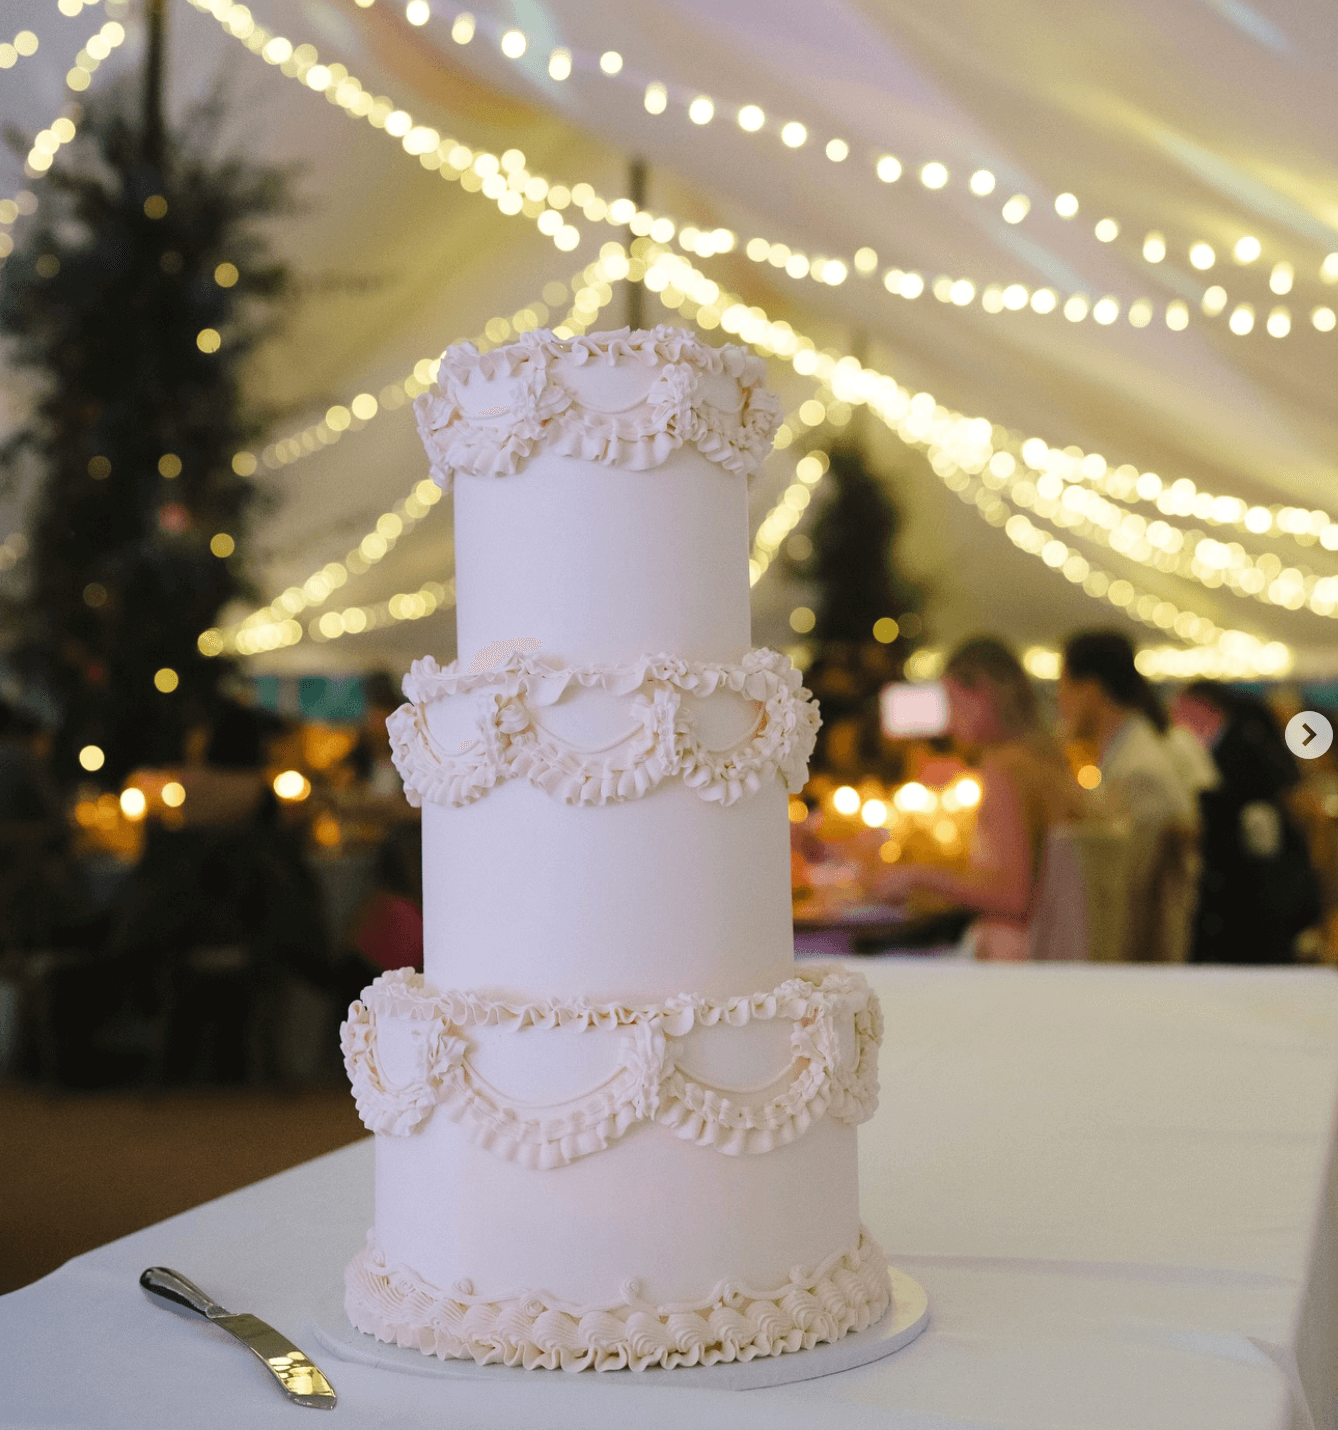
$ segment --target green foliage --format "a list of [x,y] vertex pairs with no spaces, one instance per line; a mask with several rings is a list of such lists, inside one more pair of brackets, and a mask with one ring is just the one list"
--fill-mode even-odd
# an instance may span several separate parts
[[[0,273],[0,326],[10,367],[27,370],[36,389],[28,420],[0,451],[0,477],[10,489],[33,492],[27,588],[11,615],[18,634],[12,660],[23,676],[43,687],[61,712],[56,753],[58,774],[75,777],[74,751],[87,742],[104,746],[111,779],[140,762],[175,758],[183,729],[209,711],[227,667],[198,654],[196,639],[229,600],[246,593],[241,559],[256,490],[232,465],[233,456],[262,436],[269,414],[245,406],[239,366],[272,329],[290,284],[288,272],[269,257],[260,223],[291,207],[286,172],[213,153],[224,109],[219,95],[199,107],[151,163],[132,89],[119,86],[91,103],[75,138],[42,182],[40,208]],[[181,684],[172,695],[155,690],[154,673],[165,666],[177,672]],[[209,549],[216,533],[232,536],[238,553],[222,560]],[[218,351],[204,352],[197,338],[207,328],[221,336]],[[231,286],[215,277],[220,264],[233,264],[239,276]]]
[[902,519],[883,482],[868,470],[857,450],[836,447],[830,454],[830,469],[824,484],[829,493],[809,531],[814,551],[806,572],[819,588],[814,636],[821,642],[844,641],[862,644],[872,641],[872,629],[876,620],[919,610],[920,592],[897,573],[892,558]]

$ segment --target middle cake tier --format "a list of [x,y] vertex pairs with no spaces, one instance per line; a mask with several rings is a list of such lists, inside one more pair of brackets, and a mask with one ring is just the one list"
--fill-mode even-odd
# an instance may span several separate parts
[[390,720],[392,747],[410,799],[424,807],[425,972],[439,986],[472,987],[503,997],[518,993],[644,1000],[670,996],[688,988],[713,996],[735,996],[780,983],[792,963],[786,791],[802,788],[818,722],[816,707],[786,657],[755,650],[737,664],[650,656],[625,664],[570,667],[540,653],[512,652],[495,669],[469,672],[422,660],[404,683],[409,700]]

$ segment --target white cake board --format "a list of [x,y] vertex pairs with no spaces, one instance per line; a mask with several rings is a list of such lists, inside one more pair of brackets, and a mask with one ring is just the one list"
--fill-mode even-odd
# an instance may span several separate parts
[[893,1305],[878,1324],[808,1350],[708,1366],[677,1367],[669,1370],[564,1373],[494,1365],[479,1365],[471,1360],[443,1360],[433,1355],[380,1342],[345,1323],[337,1326],[311,1321],[304,1324],[302,1332],[341,1360],[404,1374],[451,1379],[530,1379],[546,1373],[586,1383],[632,1386],[696,1386],[705,1388],[746,1390],[814,1379],[858,1367],[894,1353],[915,1339],[928,1323],[928,1297],[923,1287],[906,1273],[889,1267]]

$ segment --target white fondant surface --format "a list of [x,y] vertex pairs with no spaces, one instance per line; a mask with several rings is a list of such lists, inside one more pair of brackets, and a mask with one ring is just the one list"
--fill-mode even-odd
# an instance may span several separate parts
[[461,477],[454,485],[458,653],[463,665],[488,643],[511,638],[538,638],[543,652],[569,662],[628,661],[650,652],[666,651],[687,659],[737,661],[750,646],[747,491],[745,481],[685,446],[652,471],[635,472],[546,452],[535,456],[521,472],[500,479]]
[[466,1278],[478,1295],[500,1300],[531,1291],[582,1304],[616,1304],[627,1281],[639,1281],[643,1299],[658,1302],[699,1300],[723,1279],[770,1286],[782,1282],[795,1264],[817,1264],[834,1251],[853,1243],[859,1227],[855,1129],[825,1118],[797,1141],[758,1157],[728,1157],[679,1139],[660,1125],[636,1127],[603,1154],[535,1172],[469,1143],[457,1125],[435,1114],[410,1138],[376,1138],[376,1240],[388,1263],[412,1266],[425,1280],[445,1289]]
[[649,1001],[688,991],[715,996],[743,995],[774,987],[793,972],[787,796],[779,781],[726,810],[678,784],[665,785],[640,799],[600,806],[567,806],[522,781],[503,783],[475,802],[455,809],[428,804],[423,807],[425,975],[437,987],[478,988],[496,996],[572,996]]

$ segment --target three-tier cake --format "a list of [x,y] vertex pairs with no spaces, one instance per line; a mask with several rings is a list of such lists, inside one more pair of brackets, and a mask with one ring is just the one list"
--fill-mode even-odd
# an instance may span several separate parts
[[877,1322],[891,1301],[886,1259],[859,1222],[855,1127],[875,1109],[880,1010],[863,980],[840,969],[796,968],[792,942],[787,795],[803,786],[819,714],[788,659],[750,644],[747,481],[769,451],[778,416],[759,358],[664,327],[561,340],[541,331],[483,355],[467,344],[443,355],[435,389],[418,400],[419,425],[438,482],[454,489],[458,661],[417,661],[390,727],[397,768],[423,813],[425,972],[384,975],[352,1007],[342,1040],[360,1114],[376,1137],[376,1224],[346,1273],[348,1315],[362,1332],[448,1358],[573,1370],[708,1364],[807,1349]]

